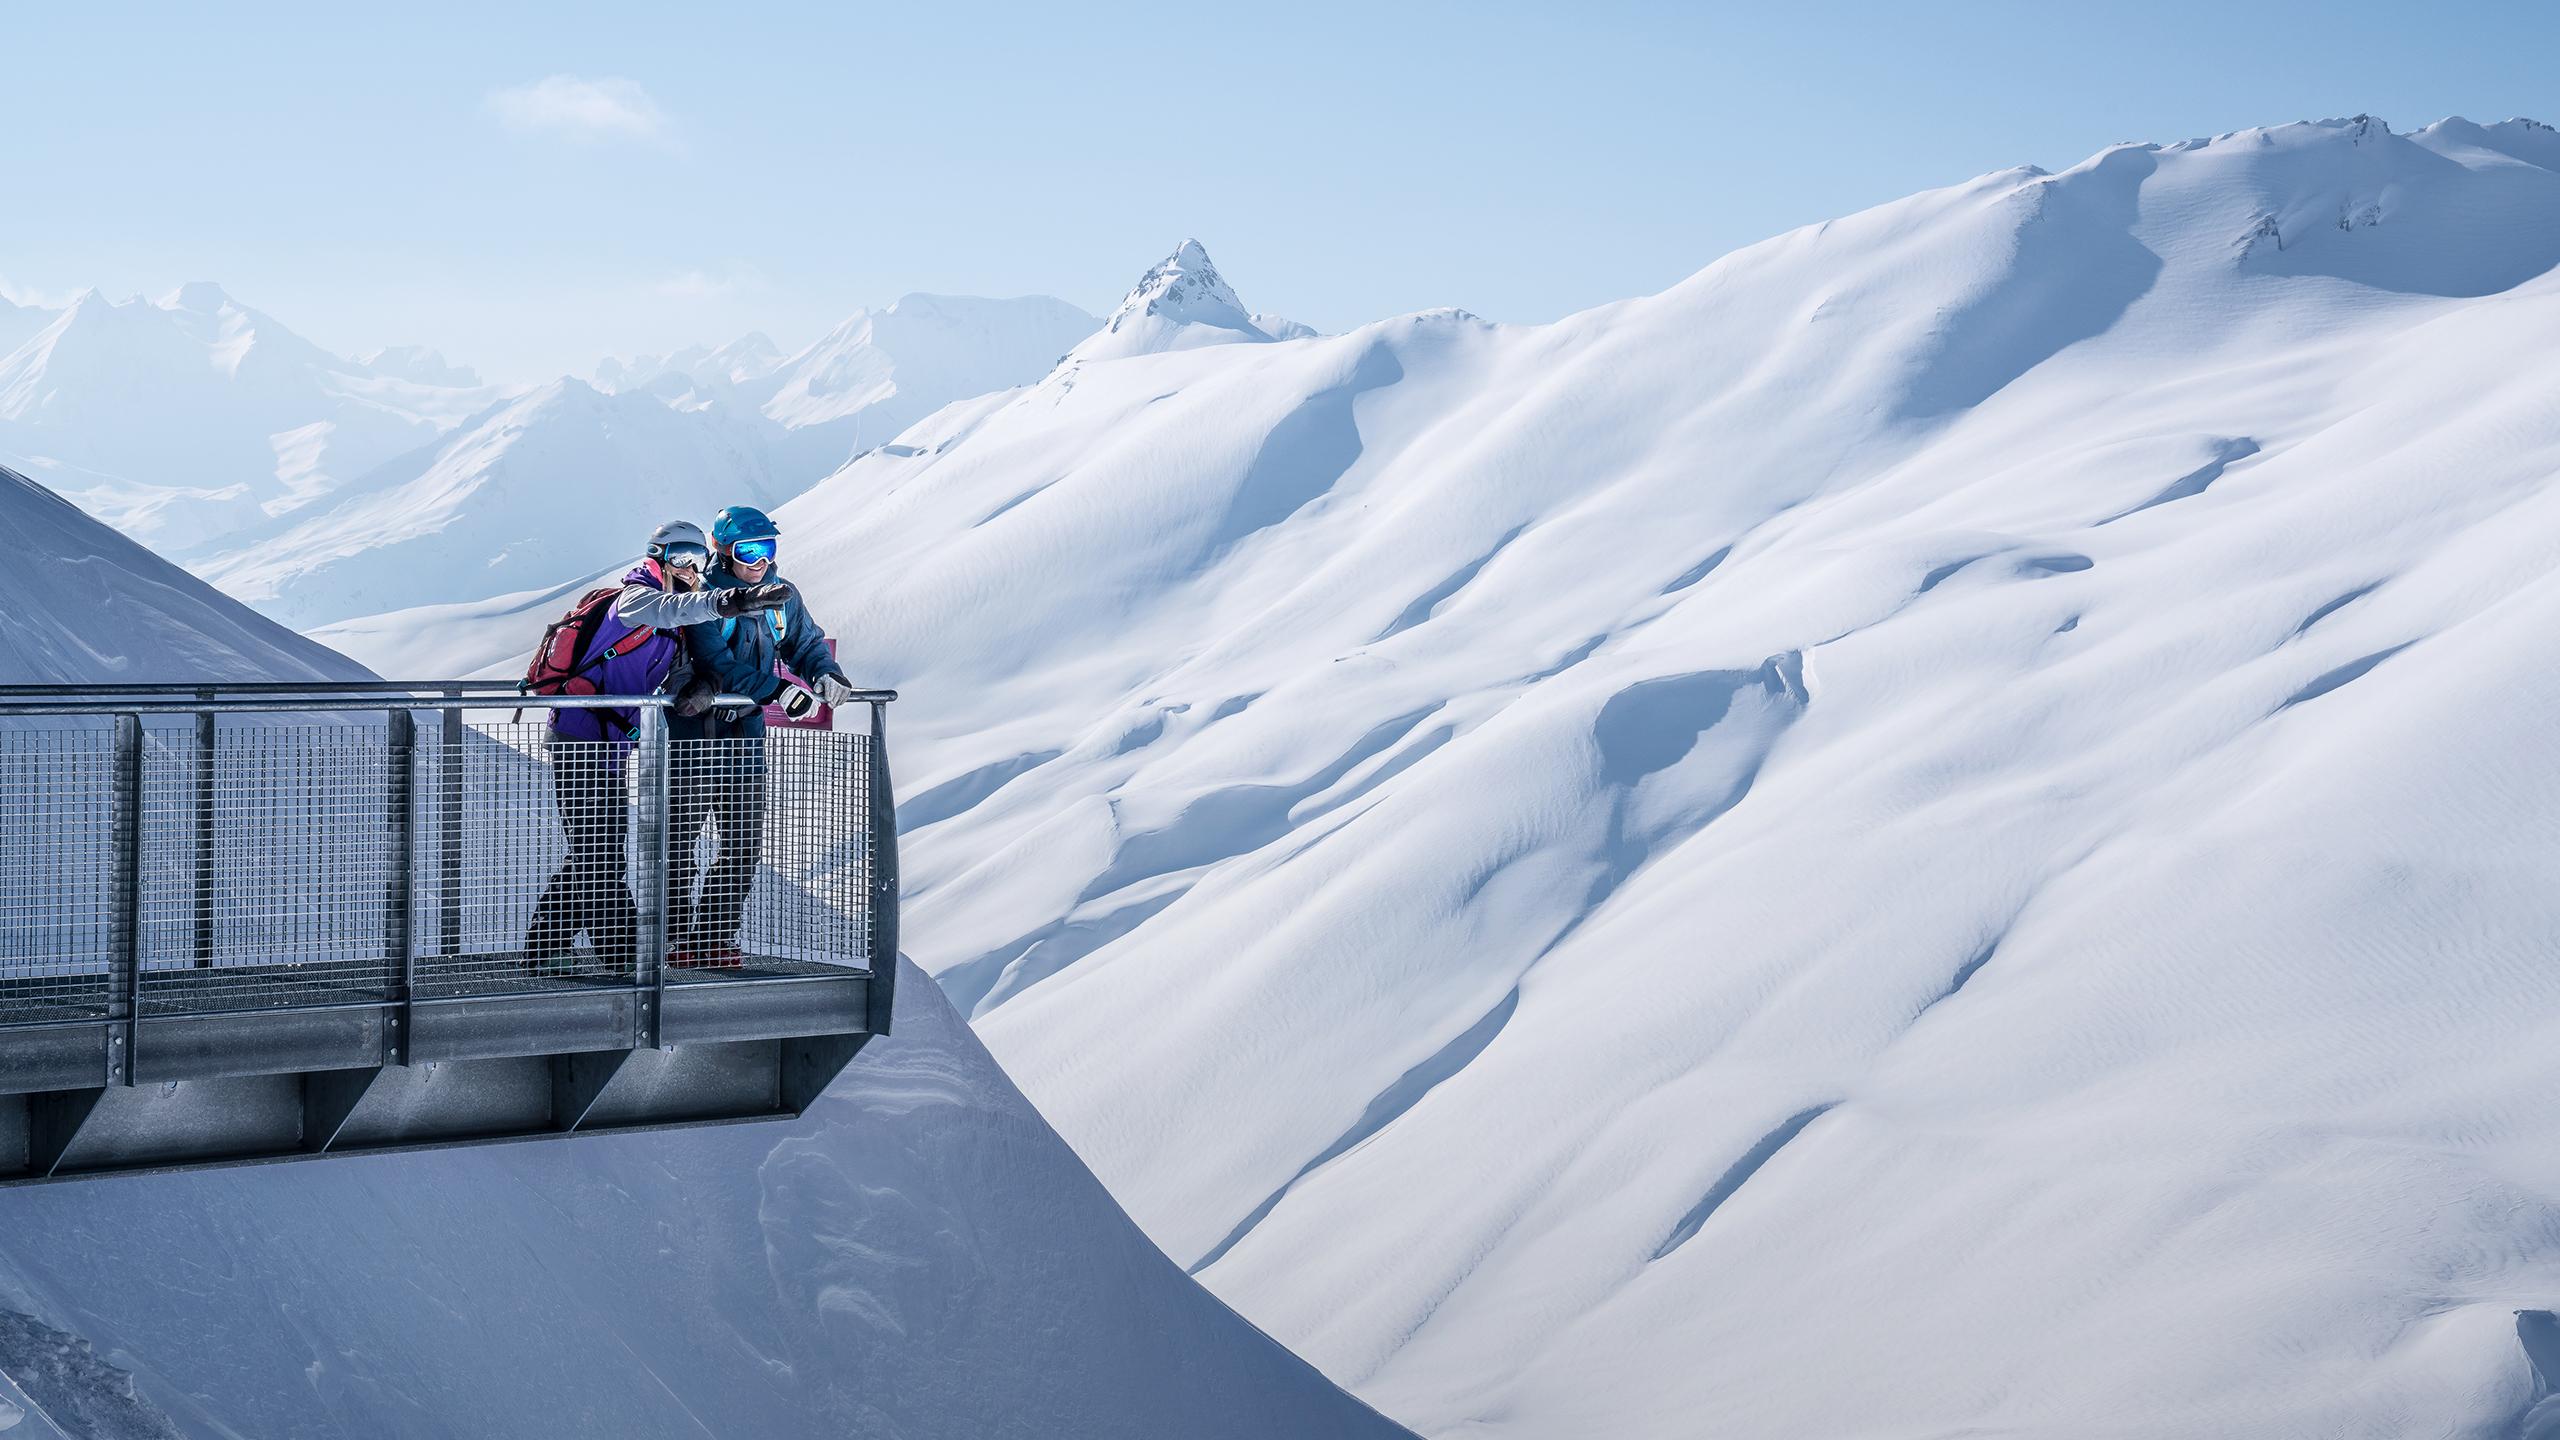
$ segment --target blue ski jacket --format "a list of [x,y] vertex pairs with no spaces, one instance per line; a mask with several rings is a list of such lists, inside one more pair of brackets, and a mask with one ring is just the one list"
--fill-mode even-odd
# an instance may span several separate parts
[[[696,678],[714,683],[721,692],[747,695],[767,704],[782,695],[785,684],[776,671],[777,658],[810,685],[825,675],[844,676],[827,646],[825,632],[810,615],[795,586],[786,604],[775,610],[687,625],[682,633]],[[714,712],[697,717],[675,717],[671,733],[681,738],[725,738],[763,735],[765,726],[760,707],[732,720]],[[747,584],[718,562],[707,577],[706,590],[737,588]],[[765,583],[783,581],[778,569],[768,572]]]

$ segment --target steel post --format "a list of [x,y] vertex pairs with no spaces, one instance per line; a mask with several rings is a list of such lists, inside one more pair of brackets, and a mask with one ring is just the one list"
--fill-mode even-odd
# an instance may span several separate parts
[[139,934],[141,875],[143,732],[138,714],[122,713],[115,716],[108,930],[110,981],[108,1079],[111,1085],[132,1085],[133,1075],[134,1022],[138,1014]]
[[872,976],[867,993],[867,1025],[871,1034],[886,1034],[890,1031],[898,957],[898,916],[900,888],[894,795],[886,754],[884,701],[870,700],[870,729],[866,776],[868,840],[871,861],[868,899],[871,917],[871,954],[866,958]]
[[670,823],[670,744],[666,713],[661,707],[641,710],[637,738],[632,755],[633,779],[629,853],[632,857],[637,943],[636,982],[643,990],[640,1044],[654,1049],[661,1041],[669,917],[667,858]]
[[[457,703],[441,709],[438,757],[438,878],[439,954],[449,960],[461,954],[461,918],[463,873],[464,729],[462,712]],[[461,699],[459,690],[452,692],[452,699]]]
[[387,857],[383,888],[384,944],[393,997],[400,1005],[386,1016],[385,1061],[403,1064],[406,1046],[406,1012],[414,994],[416,971],[414,908],[415,841],[414,800],[416,742],[415,716],[403,708],[389,712],[384,792]]
[[[218,732],[216,715],[208,709],[195,716],[193,811],[195,854],[192,881],[193,915],[191,961],[194,968],[210,968],[213,963],[215,851],[215,788]],[[211,687],[198,690],[198,698],[210,702],[217,694]]]

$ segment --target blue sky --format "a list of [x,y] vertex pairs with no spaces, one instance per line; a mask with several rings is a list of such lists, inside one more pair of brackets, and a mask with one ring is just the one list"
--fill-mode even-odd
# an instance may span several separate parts
[[341,7],[53,6],[12,9],[0,285],[20,297],[158,292],[205,277],[336,350],[425,342],[505,379],[589,370],[597,358],[764,330],[790,349],[856,308],[908,293],[1054,294],[1099,312],[1184,236],[1200,237],[1248,304],[1332,329],[1438,304],[1528,322],[1667,286],[1728,250],[1792,227],[2019,162],[2062,168],[2119,139],[2162,140],[2362,110],[2408,129],[2447,114],[2560,120],[2560,5],[2499,0],[2448,10],[2356,0],[2271,4],[1484,4],[721,6],[627,2],[609,5],[438,5],[399,15]]

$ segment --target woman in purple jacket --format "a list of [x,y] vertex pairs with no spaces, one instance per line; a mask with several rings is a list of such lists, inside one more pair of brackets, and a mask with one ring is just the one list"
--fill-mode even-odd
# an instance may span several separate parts
[[[525,938],[525,964],[538,971],[576,966],[576,937],[584,932],[603,961],[620,968],[636,960],[637,915],[625,876],[628,806],[623,767],[638,722],[632,711],[601,709],[554,709],[549,750],[567,853],[538,899]],[[682,626],[774,609],[789,599],[789,587],[779,584],[711,591],[703,588],[709,547],[701,529],[680,519],[660,526],[651,536],[645,558],[623,576],[622,588],[580,652],[577,662],[603,695],[638,696],[683,689],[689,670],[679,632]]]

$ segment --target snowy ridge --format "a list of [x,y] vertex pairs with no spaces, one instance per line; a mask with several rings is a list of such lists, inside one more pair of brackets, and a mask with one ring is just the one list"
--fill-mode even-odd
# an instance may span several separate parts
[[[1437,311],[1287,345],[1177,343],[1070,361],[1071,380],[926,420],[780,512],[795,575],[865,681],[899,686],[910,940],[1022,1085],[1167,1251],[1330,1375],[1431,1435],[2090,1433],[2377,1435],[2510,1426],[2538,1393],[2514,1311],[2560,1288],[2560,1246],[2513,1219],[2560,1205],[2547,1053],[2560,774],[2541,759],[2560,699],[2541,641],[2560,620],[2559,404],[2560,184],[2536,127],[2449,122],[2405,135],[2362,117],[2110,150],[2059,174],[2010,170],[1773,239],[1660,294],[1529,328]],[[1131,300],[1103,341],[1184,321]],[[1238,309],[1222,280],[1181,302]]]
[[239,606],[209,586],[106,527],[25,476],[0,467],[0,519],[19,548],[15,560],[0,570],[0,609],[10,620],[0,631],[0,683],[155,682],[179,680],[370,679],[363,667]]

